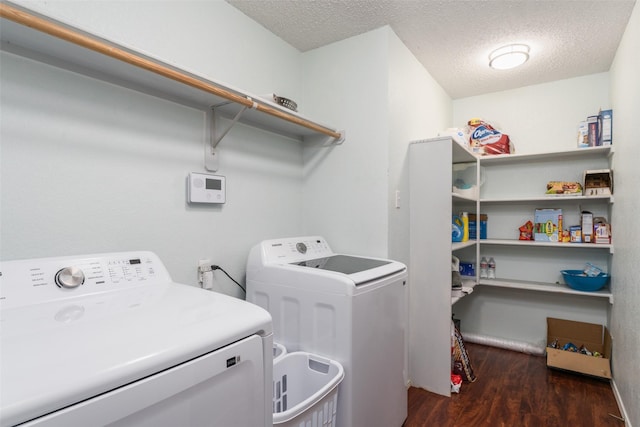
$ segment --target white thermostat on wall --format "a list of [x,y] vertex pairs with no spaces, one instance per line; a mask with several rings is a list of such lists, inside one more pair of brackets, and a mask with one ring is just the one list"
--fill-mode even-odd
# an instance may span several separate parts
[[225,188],[226,184],[224,176],[199,173],[193,172],[189,174],[188,181],[188,203],[201,203],[222,204],[226,202],[226,192]]

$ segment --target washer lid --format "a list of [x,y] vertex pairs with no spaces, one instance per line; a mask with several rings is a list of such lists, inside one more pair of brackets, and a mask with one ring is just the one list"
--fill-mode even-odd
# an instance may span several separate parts
[[312,259],[299,262],[292,264],[300,266],[315,268],[346,274],[352,274],[361,272],[386,265],[391,264],[391,261],[378,259],[365,258],[346,255],[334,255],[327,257]]
[[1,310],[0,360],[2,400],[1,407],[3,426],[21,423],[124,385],[171,367],[254,334],[269,335],[272,331],[270,315],[260,307],[235,298],[189,286],[170,283],[155,283],[124,291],[110,292],[59,301],[15,307]]
[[342,255],[338,254],[320,258],[318,258],[291,263],[288,265],[294,268],[302,267],[308,273],[322,275],[328,278],[340,278],[349,282],[357,287],[362,286],[399,273],[406,274],[406,269],[405,265],[399,262],[390,260]]

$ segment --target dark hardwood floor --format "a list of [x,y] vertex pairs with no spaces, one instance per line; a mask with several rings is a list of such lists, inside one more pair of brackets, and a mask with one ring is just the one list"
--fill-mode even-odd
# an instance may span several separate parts
[[460,393],[447,398],[413,387],[409,391],[409,414],[404,427],[529,427],[542,427],[547,426],[570,427],[625,427],[619,411],[609,382],[588,377],[546,368],[546,358],[465,342],[477,380],[473,383],[463,382]]

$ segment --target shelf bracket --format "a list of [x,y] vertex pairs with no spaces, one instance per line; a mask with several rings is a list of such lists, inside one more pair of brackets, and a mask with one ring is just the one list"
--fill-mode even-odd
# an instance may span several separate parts
[[[248,107],[243,105],[233,118],[227,128],[221,129],[218,122],[218,115],[215,106],[211,106],[206,112],[205,147],[205,166],[206,170],[216,172],[219,167],[219,155],[217,146],[239,120]],[[252,108],[256,109],[257,103],[250,98],[248,98],[252,103]]]

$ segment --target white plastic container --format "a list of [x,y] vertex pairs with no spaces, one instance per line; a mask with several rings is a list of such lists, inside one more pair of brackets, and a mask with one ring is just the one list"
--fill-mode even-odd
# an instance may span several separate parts
[[285,347],[281,344],[274,342],[273,343],[273,363],[275,363],[287,354],[287,351]]
[[285,355],[275,362],[273,368],[273,425],[280,427],[335,427],[337,410],[338,394],[338,386],[344,377],[343,367],[338,362],[305,352],[294,352]]

